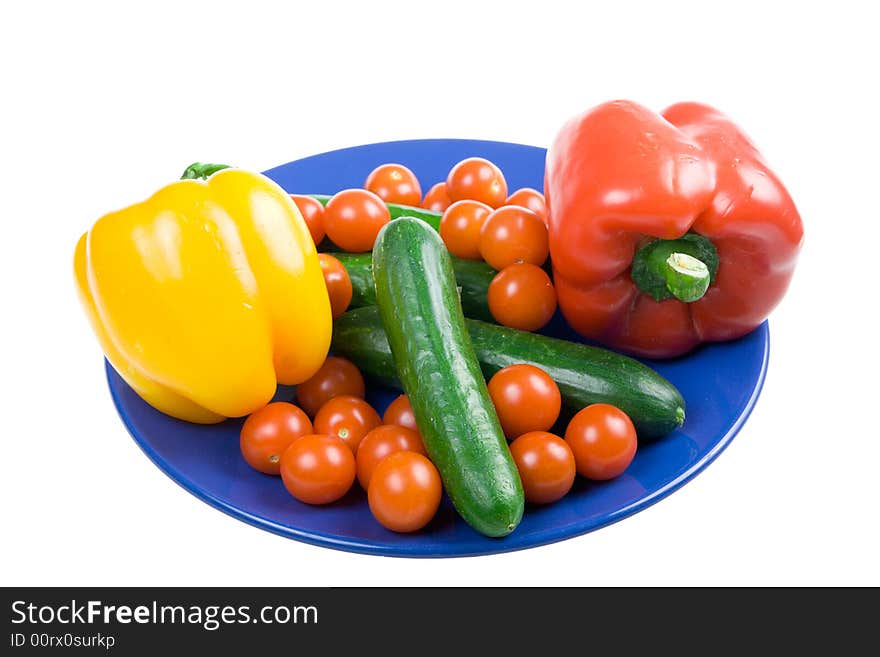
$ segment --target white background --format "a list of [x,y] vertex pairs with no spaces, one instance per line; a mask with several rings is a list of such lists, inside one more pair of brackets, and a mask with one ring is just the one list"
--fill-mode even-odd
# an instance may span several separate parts
[[[203,3],[67,3],[3,3],[0,13],[0,157],[2,268],[0,477],[3,530],[0,582],[4,585],[801,585],[879,585],[878,464],[877,252],[880,186],[876,23],[854,3],[836,2],[822,10],[800,3],[736,2],[723,9],[714,3],[608,3],[502,2],[300,3],[218,2]],[[716,105],[744,126],[785,182],[800,208],[806,231],[804,250],[789,294],[772,316],[770,375],[754,413],[728,449],[691,483],[650,508],[608,528],[553,545],[499,556],[449,560],[409,560],[361,556],[305,545],[245,525],[205,505],[166,478],[135,446],[115,413],[106,386],[100,352],[76,300],[71,271],[73,244],[98,216],[146,197],[193,160],[229,161],[258,171],[310,154],[348,145],[403,138],[471,137],[547,145],[564,119],[599,102],[628,97],[656,109],[687,98]]]

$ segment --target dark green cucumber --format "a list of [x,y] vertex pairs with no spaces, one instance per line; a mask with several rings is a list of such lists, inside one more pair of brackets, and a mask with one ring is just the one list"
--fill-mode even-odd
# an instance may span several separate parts
[[348,307],[352,309],[367,306],[375,306],[376,298],[372,268],[372,252],[360,253],[353,253],[332,251],[327,253],[339,260],[346,270],[352,285],[352,297]]
[[[685,402],[677,389],[657,372],[636,360],[604,349],[530,333],[473,320],[465,320],[476,355],[487,379],[501,368],[515,363],[529,363],[541,368],[558,384],[566,407],[575,412],[590,404],[602,402],[618,406],[631,417],[641,439],[650,440],[669,433],[683,424],[685,412]],[[396,376],[390,348],[376,307],[364,307],[346,313],[334,322],[332,349],[356,363],[363,372],[391,387],[400,388],[400,383]]]
[[[423,221],[430,225],[435,231],[439,231],[439,227],[442,214],[422,208],[398,204],[386,203],[392,220],[397,219],[404,216],[409,217],[414,217]],[[312,197],[319,201],[322,205],[326,205],[333,195],[311,194]]]
[[460,515],[476,530],[488,536],[497,537],[509,534],[521,522],[524,506],[524,496],[521,482],[492,403],[466,328],[450,257],[438,233],[418,219],[405,217],[387,224],[379,233],[373,251],[373,270],[378,314],[390,349],[390,371],[396,371],[409,399],[428,454],[440,472],[446,491]]
[[[488,288],[497,271],[482,261],[460,259],[450,255],[460,295],[462,309],[466,317],[490,321],[494,321],[488,307]],[[341,252],[330,253],[339,260],[347,270],[352,284],[353,293],[349,308],[355,308],[376,304],[376,298],[372,270],[372,253],[356,254]]]

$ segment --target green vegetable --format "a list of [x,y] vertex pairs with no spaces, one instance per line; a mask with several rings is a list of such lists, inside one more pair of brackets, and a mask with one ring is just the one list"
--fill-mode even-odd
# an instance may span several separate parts
[[330,251],[328,253],[340,261],[346,270],[352,285],[352,297],[349,305],[350,309],[376,305],[376,299],[372,268],[372,252],[360,253],[354,253]]
[[391,372],[396,371],[408,396],[428,454],[440,472],[446,491],[461,516],[476,530],[488,536],[497,537],[509,534],[520,522],[524,507],[523,489],[468,335],[459,300],[450,256],[437,232],[418,219],[405,217],[388,223],[378,235],[373,252],[373,270],[378,312],[390,349],[391,361],[386,363]]
[[[414,217],[423,221],[433,227],[435,231],[439,231],[439,227],[442,214],[421,208],[391,203],[386,203],[392,220],[402,217]],[[326,205],[333,195],[311,194],[312,197],[319,201],[322,205]]]
[[[483,261],[467,260],[450,256],[457,284],[460,290],[460,297],[463,313],[468,317],[490,321],[494,321],[488,307],[488,287],[497,272]],[[349,307],[354,308],[375,305],[376,301],[372,270],[372,253],[353,254],[341,252],[330,253],[339,260],[347,270],[352,284],[353,294]]]
[[[641,439],[648,440],[663,436],[682,425],[685,414],[685,403],[679,391],[667,380],[652,369],[633,359],[608,350],[512,329],[474,320],[466,320],[465,324],[484,374],[488,378],[504,366],[520,363],[532,364],[544,370],[558,384],[565,406],[575,412],[592,403],[604,402],[618,407],[630,416]],[[390,349],[377,308],[363,307],[346,313],[334,322],[332,350],[356,363],[363,372],[391,387],[400,387]]]

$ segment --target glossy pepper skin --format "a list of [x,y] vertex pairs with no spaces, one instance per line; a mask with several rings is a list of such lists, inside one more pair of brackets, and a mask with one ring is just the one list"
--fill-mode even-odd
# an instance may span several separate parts
[[263,175],[227,168],[204,181],[183,180],[164,187],[147,200],[101,217],[77,244],[73,263],[80,299],[106,357],[119,374],[145,401],[166,414],[195,423],[212,423],[250,413],[271,400],[277,383],[296,384],[316,373],[328,351],[331,334],[330,305],[315,247],[297,207],[283,190]]
[[[668,108],[660,115],[630,101],[616,101],[597,106],[569,121],[558,134],[547,154],[545,192],[549,208],[550,248],[560,309],[571,326],[584,336],[636,355],[662,359],[684,354],[702,342],[731,340],[757,328],[783,296],[791,278],[803,238],[802,221],[788,192],[744,133],[719,111],[698,103],[679,103]],[[654,238],[673,240],[690,232],[705,236],[717,249],[718,269],[703,297],[689,303],[673,298],[658,301],[641,290],[631,276],[631,264],[638,249]]]

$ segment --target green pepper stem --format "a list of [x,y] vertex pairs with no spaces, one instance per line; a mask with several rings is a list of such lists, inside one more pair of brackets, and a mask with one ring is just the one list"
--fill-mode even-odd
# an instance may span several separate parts
[[181,177],[182,180],[191,179],[206,179],[218,171],[223,169],[230,168],[230,166],[225,164],[218,164],[195,162],[187,167],[184,171]]
[[662,271],[668,291],[678,299],[684,302],[694,302],[704,295],[709,286],[710,278],[707,266],[702,261],[687,254],[674,252],[665,261]]
[[716,248],[706,237],[694,233],[690,233],[676,240],[654,240],[641,247],[637,252],[633,260],[631,276],[640,290],[658,301],[674,298],[687,303],[693,302],[703,297],[716,275],[718,266],[718,256]]

